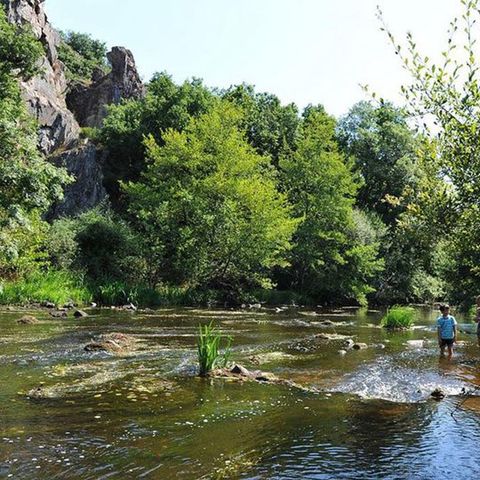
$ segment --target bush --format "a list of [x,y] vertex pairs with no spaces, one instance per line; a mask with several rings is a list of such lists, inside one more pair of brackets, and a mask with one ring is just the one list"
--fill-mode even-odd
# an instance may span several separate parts
[[[223,337],[219,334],[211,322],[209,325],[199,326],[198,351],[198,356],[200,368],[200,375],[203,376],[207,375],[211,370],[218,366],[223,367],[226,365],[230,356],[231,337]],[[226,338],[227,344],[223,355],[220,354],[221,343],[223,338]]]
[[414,308],[408,307],[395,306],[388,310],[386,315],[382,318],[381,325],[386,328],[391,329],[407,329],[413,326],[415,314]]
[[46,270],[48,271],[37,271],[19,279],[8,281],[0,285],[0,304],[21,304],[36,303],[48,301],[61,305],[71,300],[75,303],[81,304],[91,300],[91,295],[89,291],[83,283],[82,278],[66,271]]

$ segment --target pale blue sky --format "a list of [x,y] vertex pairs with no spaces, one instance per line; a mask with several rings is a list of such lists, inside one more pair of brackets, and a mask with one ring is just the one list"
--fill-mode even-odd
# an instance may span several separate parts
[[395,101],[399,100],[398,91],[404,74],[375,17],[376,5],[380,4],[393,31],[401,36],[411,29],[430,57],[443,48],[447,24],[459,11],[460,0],[46,0],[46,8],[50,19],[57,28],[86,32],[106,42],[108,46],[123,45],[133,51],[142,77],[147,81],[155,71],[168,71],[178,83],[193,76],[203,78],[208,86],[225,87],[243,82],[255,84],[258,90],[276,93],[284,103],[293,101],[301,106],[322,103],[331,114],[340,115],[365,96],[358,84],[368,84],[380,94]]

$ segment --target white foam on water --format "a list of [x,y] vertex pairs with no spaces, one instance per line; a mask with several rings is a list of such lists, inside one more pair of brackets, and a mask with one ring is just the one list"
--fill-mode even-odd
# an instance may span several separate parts
[[379,399],[401,403],[415,403],[427,400],[435,389],[439,389],[447,396],[456,396],[472,390],[471,385],[458,379],[442,375],[436,372],[424,370],[416,370],[396,365],[392,359],[382,359],[363,366],[355,372],[347,375],[336,385],[329,390],[333,392],[352,394],[365,399]]

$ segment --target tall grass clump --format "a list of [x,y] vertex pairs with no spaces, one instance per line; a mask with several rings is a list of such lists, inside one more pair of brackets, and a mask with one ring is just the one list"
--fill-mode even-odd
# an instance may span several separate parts
[[394,306],[388,310],[386,314],[381,321],[381,325],[386,328],[394,330],[397,329],[408,329],[412,327],[414,323],[415,314],[415,310],[410,307]]
[[[215,326],[211,322],[209,325],[199,326],[198,349],[198,356],[201,376],[205,376],[212,370],[217,367],[225,367],[230,357],[231,351],[230,349],[232,340],[232,337],[225,337],[219,334]],[[225,350],[223,354],[220,353],[222,340],[226,340]]]
[[91,295],[89,290],[83,283],[83,279],[79,276],[66,271],[49,270],[45,271],[37,271],[18,279],[10,280],[0,284],[0,304],[24,304],[37,303],[45,301],[53,302],[58,305],[63,304],[70,300],[79,304],[85,303],[91,300]]

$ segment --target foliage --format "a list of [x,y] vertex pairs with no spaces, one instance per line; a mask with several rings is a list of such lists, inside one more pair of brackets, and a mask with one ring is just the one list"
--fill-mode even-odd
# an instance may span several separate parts
[[452,186],[449,197],[448,209],[444,211],[444,235],[450,242],[451,267],[447,276],[454,301],[467,304],[480,290],[479,248],[480,242],[480,212],[478,207],[480,196],[480,126],[478,119],[480,112],[480,77],[479,66],[476,56],[476,38],[478,34],[478,20],[480,16],[479,0],[460,0],[465,13],[459,18],[455,18],[450,24],[447,43],[440,62],[436,62],[420,53],[412,34],[407,34],[406,47],[397,41],[387,27],[380,11],[379,15],[383,26],[406,70],[410,74],[411,82],[402,88],[410,113],[424,122],[422,126],[436,148],[435,156],[439,159],[438,173],[447,179]]
[[360,231],[365,232],[366,217],[355,216],[353,207],[358,186],[358,182],[352,172],[351,166],[345,157],[339,151],[335,137],[335,120],[320,107],[315,108],[311,107],[305,112],[301,135],[295,152],[280,161],[282,180],[294,209],[295,215],[304,219],[294,237],[294,248],[291,254],[291,264],[286,281],[296,290],[304,292],[319,301],[334,301],[349,299],[355,299],[364,302],[365,296],[370,290],[369,281],[381,268],[381,262],[377,259],[378,243],[375,235],[359,235]]
[[90,81],[94,70],[99,69],[105,73],[108,69],[106,44],[98,40],[94,39],[88,34],[69,31],[67,32],[61,32],[61,37],[62,41],[58,49],[59,57],[66,67],[67,77],[71,80],[75,80]]
[[249,143],[256,149],[259,154],[270,156],[274,165],[278,165],[281,156],[296,148],[296,143],[299,133],[301,122],[296,105],[292,104],[282,106],[278,97],[268,93],[257,93],[251,85],[242,84],[231,88],[222,93],[222,97],[240,107],[244,113],[242,128],[246,133]]
[[232,339],[231,337],[226,337],[226,347],[223,355],[220,354],[222,340],[225,338],[220,334],[211,322],[209,325],[199,326],[199,333],[197,346],[198,348],[198,357],[200,369],[200,375],[203,376],[207,375],[210,371],[217,367],[225,367],[230,357],[230,350]]
[[58,305],[62,305],[71,300],[76,303],[84,303],[91,300],[91,296],[88,290],[83,284],[83,279],[80,277],[67,271],[47,270],[37,270],[23,277],[13,280],[8,280],[0,284],[0,304],[25,304],[49,301]]
[[127,224],[118,218],[110,211],[104,208],[98,208],[84,213],[73,219],[61,219],[54,222],[46,239],[46,250],[52,264],[57,268],[67,268],[84,273],[87,279],[95,284],[105,284],[113,285],[117,282],[133,285],[147,283],[146,272],[146,261],[143,256],[142,243]]
[[165,144],[160,147],[152,136],[146,142],[150,162],[140,181],[123,185],[131,200],[130,211],[142,236],[148,245],[150,265],[156,268],[158,279],[168,283],[184,284],[194,287],[229,289],[234,290],[240,286],[268,284],[270,269],[277,265],[285,265],[285,255],[290,247],[290,239],[297,222],[290,218],[290,210],[283,195],[277,192],[274,173],[267,158],[260,156],[247,144],[238,128],[241,117],[238,111],[228,103],[221,103],[211,112],[197,119],[192,119],[184,132],[169,130],[164,135]]
[[406,188],[415,188],[417,180],[416,175],[416,167],[418,140],[407,123],[407,115],[400,109],[389,103],[381,103],[378,108],[367,102],[360,102],[352,107],[348,114],[340,120],[337,130],[340,145],[347,155],[351,156],[354,160],[356,169],[363,181],[357,196],[357,205],[361,208],[375,212],[388,225],[394,224],[398,216],[406,207],[400,200]]
[[56,168],[45,160],[37,150],[36,126],[28,114],[21,98],[16,74],[26,77],[36,72],[35,62],[42,51],[41,45],[28,31],[8,23],[3,8],[0,8],[0,277],[13,276],[31,268],[40,257],[39,243],[46,228],[40,217],[53,201],[62,197],[62,185],[69,180],[64,170]]
[[340,121],[337,132],[343,150],[354,159],[357,171],[363,180],[357,199],[357,206],[369,212],[374,212],[385,226],[379,227],[383,232],[380,252],[385,261],[385,270],[375,281],[376,292],[375,296],[376,302],[389,303],[396,301],[421,301],[434,299],[443,292],[442,281],[434,264],[432,254],[438,241],[442,236],[441,212],[445,212],[449,199],[448,186],[438,175],[438,161],[434,153],[434,145],[409,127],[406,112],[382,101],[378,106],[362,101],[353,107],[347,115]]
[[395,306],[388,310],[386,315],[382,318],[381,323],[382,326],[389,329],[407,329],[413,326],[415,315],[415,310],[409,307]]
[[169,129],[184,131],[192,118],[204,114],[216,103],[214,95],[197,79],[185,82],[181,85],[176,85],[166,73],[156,74],[149,84],[145,98],[135,100],[131,99],[118,105],[109,106],[109,112],[99,136],[101,141],[108,148],[109,154],[105,164],[105,178],[104,183],[115,205],[118,205],[119,192],[119,181],[137,180],[145,166],[146,146],[144,139],[151,135],[159,146],[164,144],[163,135]]

